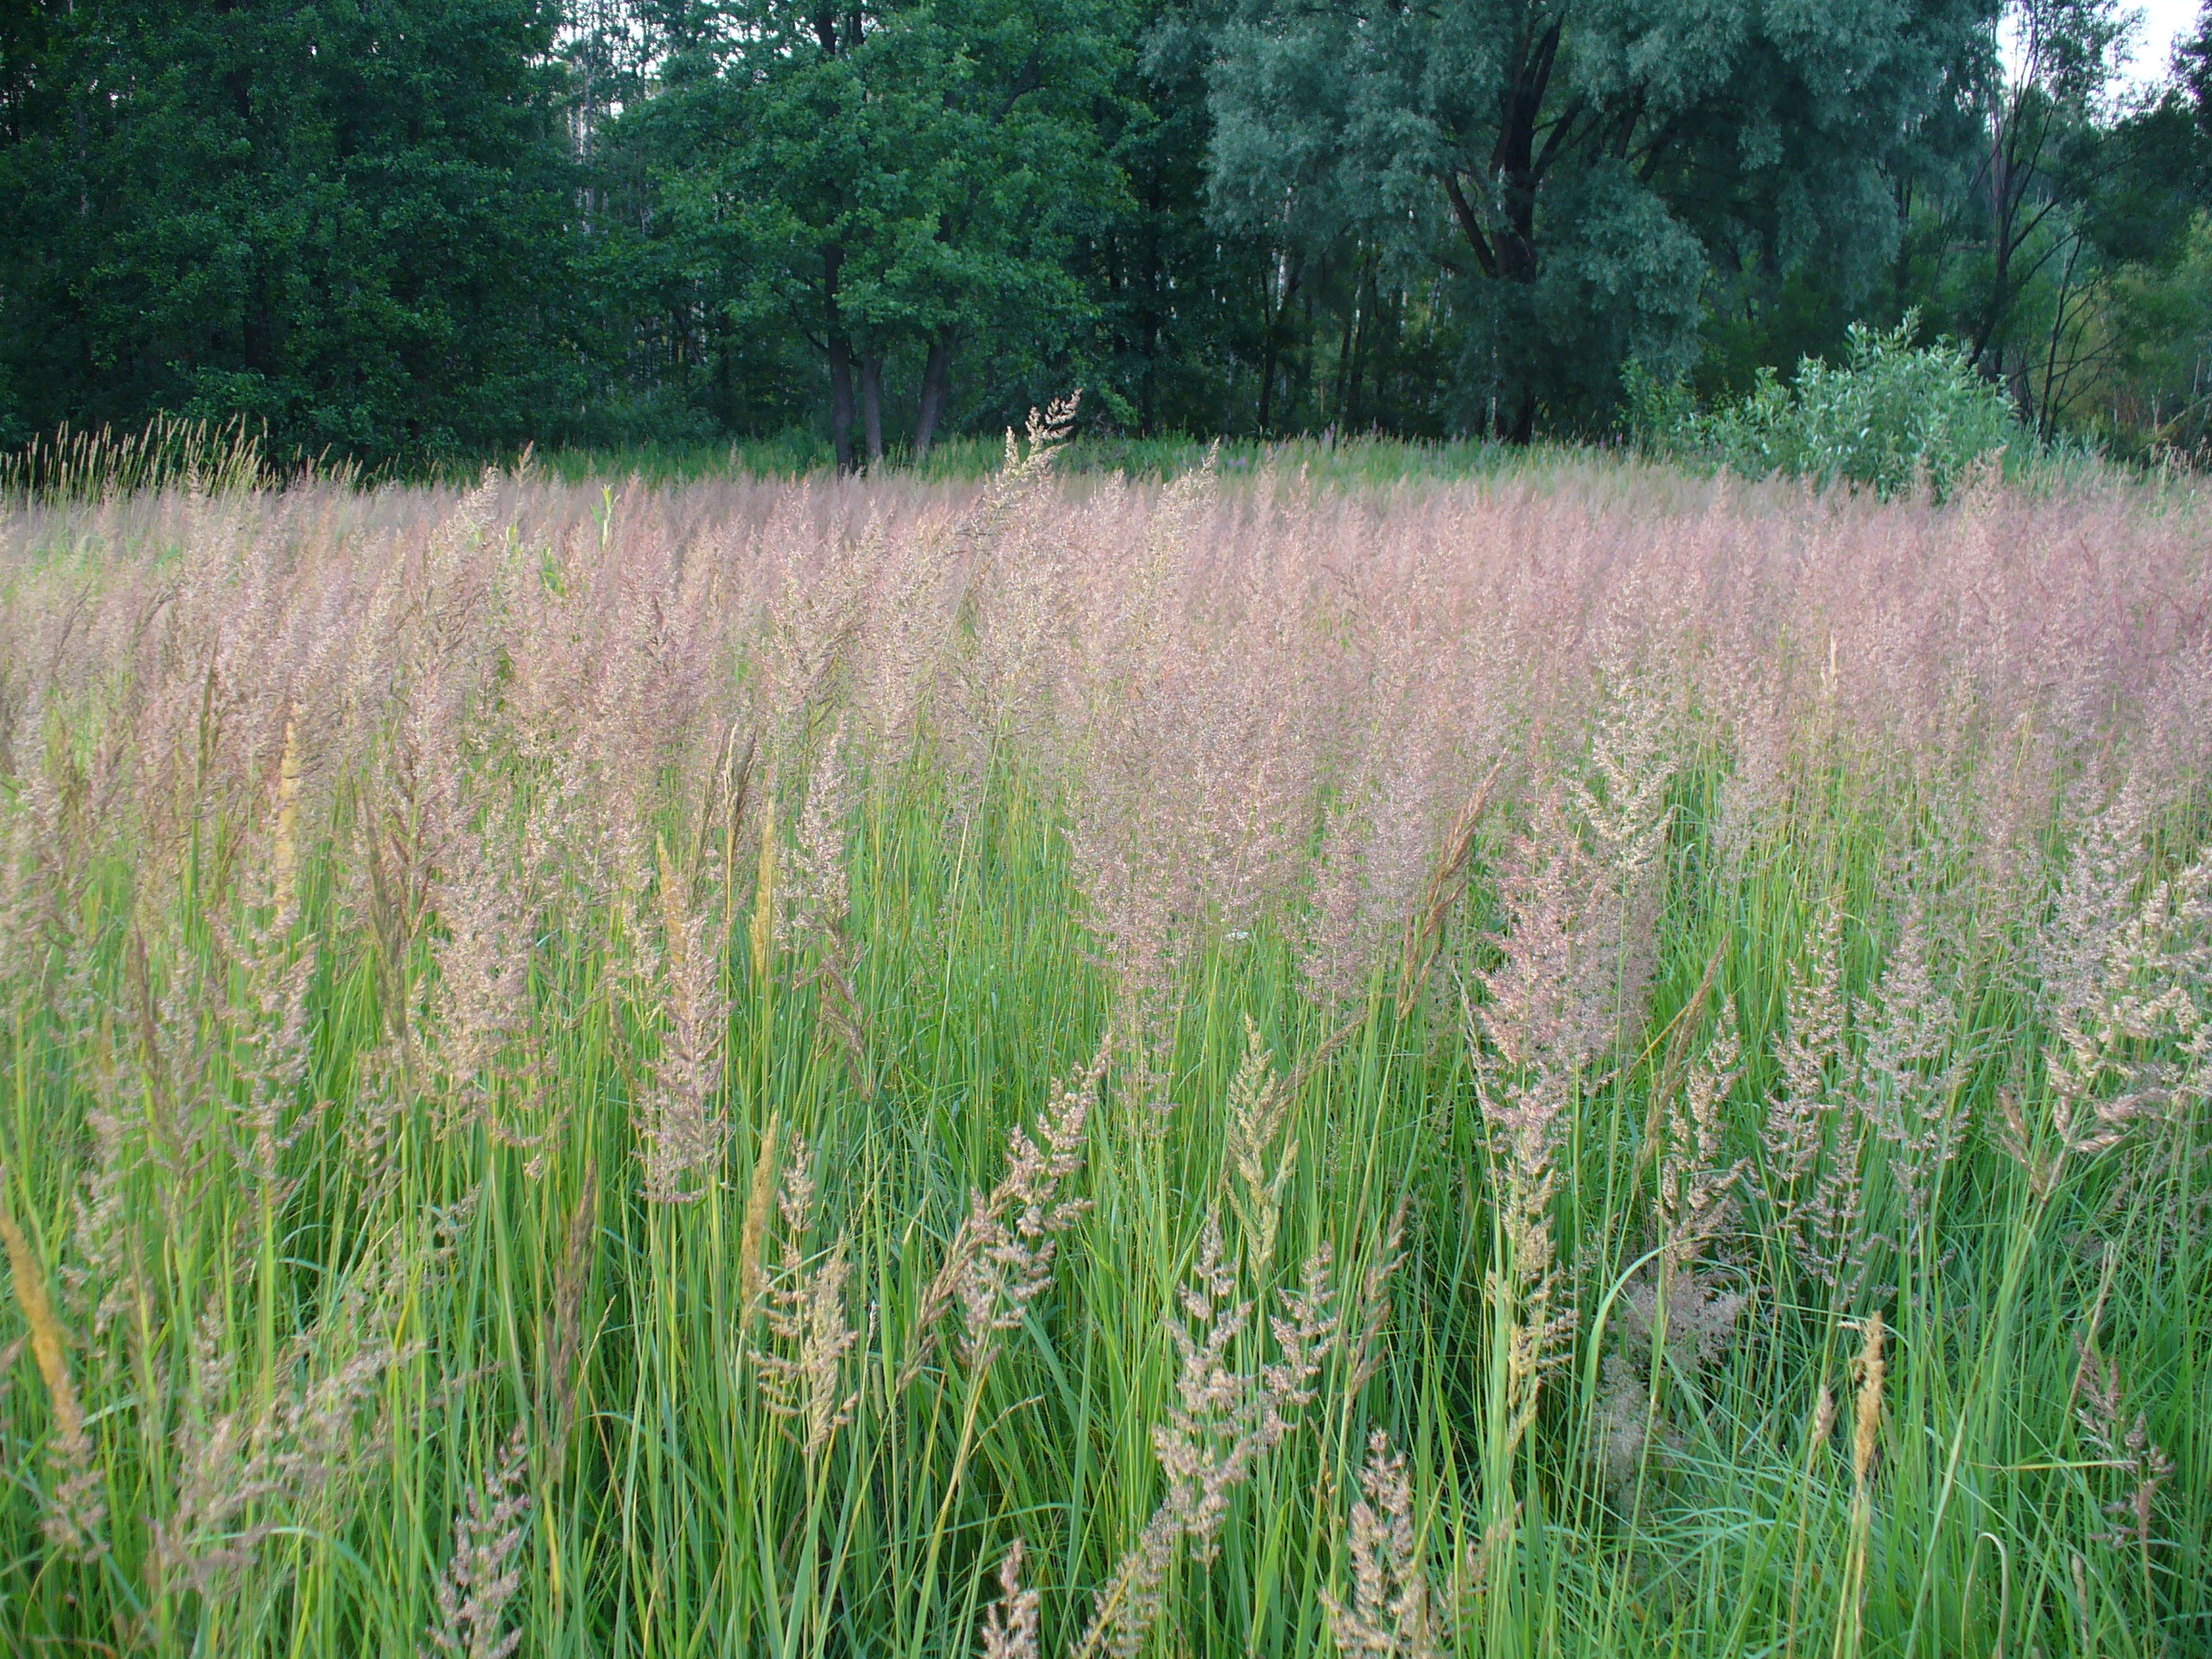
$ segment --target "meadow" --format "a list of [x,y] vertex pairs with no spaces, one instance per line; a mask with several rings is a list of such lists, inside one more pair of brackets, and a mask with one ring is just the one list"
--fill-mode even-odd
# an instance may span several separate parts
[[2095,1656],[2212,1653],[2212,504],[2188,481],[1970,482],[1941,505],[1742,483],[1604,457],[1348,480],[1288,463],[1062,472],[1044,421],[982,476],[573,478],[529,465],[463,486],[255,485],[233,469],[132,490],[0,496],[0,1647],[26,1654],[1247,1655]]

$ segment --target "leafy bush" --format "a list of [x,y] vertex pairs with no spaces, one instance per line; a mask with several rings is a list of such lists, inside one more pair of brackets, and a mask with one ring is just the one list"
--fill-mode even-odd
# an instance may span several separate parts
[[1912,488],[1923,475],[1940,498],[1984,456],[2028,453],[2033,444],[2000,389],[1976,373],[1959,345],[1947,340],[1920,349],[1911,345],[1918,315],[1910,313],[1893,330],[1854,324],[1848,331],[1845,362],[1839,368],[1808,356],[1789,385],[1767,368],[1748,397],[1707,414],[1682,383],[1661,384],[1638,364],[1626,375],[1630,430],[1641,446],[1664,455],[1762,477],[1778,471],[1825,485],[1840,480],[1870,487],[1886,497]]

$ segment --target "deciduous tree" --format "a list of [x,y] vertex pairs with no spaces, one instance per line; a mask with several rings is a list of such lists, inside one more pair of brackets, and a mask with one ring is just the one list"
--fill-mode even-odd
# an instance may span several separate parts
[[1963,95],[1989,50],[1984,0],[1246,0],[1223,29],[1213,88],[1212,210],[1224,227],[1273,228],[1286,262],[1341,227],[1357,226],[1433,261],[1457,279],[1470,321],[1460,386],[1480,426],[1526,440],[1545,417],[1571,423],[1610,404],[1620,365],[1632,357],[1668,373],[1695,357],[1705,285],[1717,262],[1756,260],[1778,272],[1816,259],[1856,288],[1869,290],[1898,234],[1889,164],[1925,121]]

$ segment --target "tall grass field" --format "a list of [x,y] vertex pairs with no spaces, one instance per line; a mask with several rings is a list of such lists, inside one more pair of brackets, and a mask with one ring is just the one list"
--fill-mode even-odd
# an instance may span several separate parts
[[1189,1656],[2150,1659],[2212,1653],[2212,513],[2186,482],[1966,483],[1887,501],[1588,458],[1365,483],[1274,461],[1144,476],[1059,469],[1046,419],[985,477],[565,479],[530,466],[458,489],[214,470],[0,501],[0,1651],[25,1655]]

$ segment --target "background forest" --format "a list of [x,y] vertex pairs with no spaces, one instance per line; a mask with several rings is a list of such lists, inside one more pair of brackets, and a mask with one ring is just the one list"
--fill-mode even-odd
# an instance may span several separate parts
[[1852,323],[1950,337],[2029,427],[2134,454],[2203,450],[2212,291],[2212,12],[2165,64],[2128,66],[2130,14],[2112,0],[0,0],[0,448],[66,423],[133,427],[158,413],[265,424],[271,450],[406,467],[550,445],[685,445],[801,431],[849,465],[1003,424],[1070,385],[1086,386],[1086,421],[1121,433],[1589,437],[1619,430],[1626,388],[1675,385],[1709,404],[1755,391],[1761,372],[1841,352]]

